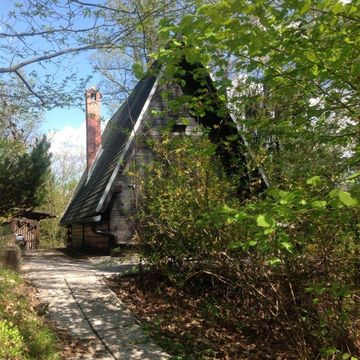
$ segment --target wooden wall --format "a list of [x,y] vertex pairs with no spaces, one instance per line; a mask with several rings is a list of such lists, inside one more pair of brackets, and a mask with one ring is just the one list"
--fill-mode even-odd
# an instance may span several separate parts
[[84,243],[83,232],[83,224],[73,224],[72,227],[72,247],[76,249],[82,248]]
[[26,250],[36,250],[39,244],[40,230],[40,225],[39,221],[25,218],[14,218],[11,223],[11,226],[14,234],[19,234],[23,236],[26,241]]
[[[84,224],[84,247],[88,249],[92,249],[107,250],[109,249],[109,238],[105,236],[95,234],[91,227],[91,224]],[[106,224],[104,225],[97,225],[97,229],[100,229],[108,231],[108,225]]]
[[[155,93],[135,140],[135,145],[126,168],[124,172],[118,175],[114,183],[113,190],[112,206],[109,219],[110,231],[114,232],[116,236],[116,240],[118,244],[126,244],[133,243],[134,226],[132,218],[136,211],[138,195],[138,191],[134,177],[128,175],[129,171],[134,165],[140,173],[144,163],[150,163],[153,154],[145,142],[148,137],[156,138],[160,138],[160,130],[166,126],[170,121],[181,124],[180,117],[186,117],[190,123],[186,128],[186,134],[193,134],[197,126],[195,120],[189,117],[185,108],[175,111],[169,109],[168,100],[173,99],[182,94],[180,87],[174,85],[162,84]],[[151,110],[156,110],[154,114],[162,113],[162,115],[153,115]],[[114,190],[120,188],[122,192],[118,193]],[[164,91],[167,91],[167,96],[163,96]]]
[[[108,250],[109,246],[109,241],[108,237],[95,234],[92,229],[90,224],[72,224],[72,247],[76,249],[83,249],[81,248],[91,249]],[[98,225],[97,228],[108,231],[108,227],[107,223],[102,225]]]

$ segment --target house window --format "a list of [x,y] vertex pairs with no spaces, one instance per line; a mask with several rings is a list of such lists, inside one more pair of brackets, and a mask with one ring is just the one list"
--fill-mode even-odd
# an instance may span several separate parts
[[186,125],[182,124],[174,124],[171,129],[171,132],[174,133],[185,133],[186,131]]

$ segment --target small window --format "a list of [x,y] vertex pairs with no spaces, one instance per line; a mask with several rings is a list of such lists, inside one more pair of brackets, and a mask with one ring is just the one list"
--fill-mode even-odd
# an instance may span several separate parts
[[185,133],[186,131],[186,125],[182,124],[174,124],[171,129],[171,132],[176,133]]

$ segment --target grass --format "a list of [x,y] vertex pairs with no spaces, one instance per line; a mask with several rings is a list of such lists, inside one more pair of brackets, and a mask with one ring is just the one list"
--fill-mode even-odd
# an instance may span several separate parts
[[30,291],[19,275],[9,270],[0,267],[0,359],[13,360],[54,360],[61,359],[61,352],[58,345],[59,341],[56,335],[50,327],[37,314],[31,303],[31,296]]

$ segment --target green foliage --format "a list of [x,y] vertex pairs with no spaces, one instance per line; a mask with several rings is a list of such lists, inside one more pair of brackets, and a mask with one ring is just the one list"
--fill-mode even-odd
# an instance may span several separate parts
[[360,268],[358,258],[360,251],[358,218],[359,211],[356,191],[347,192],[316,176],[305,181],[305,185],[291,190],[269,189],[266,195],[240,204],[235,197],[234,185],[225,177],[214,152],[214,148],[205,135],[194,137],[170,137],[165,134],[160,142],[153,142],[154,161],[147,166],[140,179],[141,187],[140,211],[138,215],[138,229],[140,237],[140,249],[150,265],[165,274],[179,286],[202,276],[211,276],[215,282],[225,283],[229,288],[256,303],[252,309],[243,309],[252,321],[276,319],[287,331],[298,356],[304,358],[320,353],[323,349],[335,346],[337,353],[353,347],[358,335],[353,325],[360,315],[357,293],[359,284]]
[[[155,156],[154,162],[146,167],[146,177],[139,177],[141,189],[140,211],[138,216],[139,230],[141,235],[143,255],[154,265],[166,270],[169,260],[180,266],[185,265],[189,260],[202,259],[203,251],[211,252],[226,247],[227,243],[222,243],[220,224],[227,215],[227,208],[211,227],[204,228],[203,214],[215,208],[224,208],[226,201],[232,202],[231,197],[233,188],[224,175],[218,175],[222,172],[214,153],[214,147],[204,136],[200,136],[195,140],[188,137],[178,137],[171,139],[166,133],[159,144],[153,142],[152,146]],[[177,277],[176,270],[173,275]]]
[[2,359],[17,360],[24,359],[22,352],[23,348],[25,347],[23,339],[17,328],[14,328],[12,323],[5,320],[0,320],[0,342],[2,345],[0,349],[0,358]]
[[[227,102],[247,143],[246,159],[249,170],[261,167],[268,177],[270,188],[264,193],[240,203],[235,199],[234,179],[226,179],[213,149],[204,137],[165,139],[154,147],[155,160],[145,171],[146,175],[142,180],[142,198],[139,219],[139,233],[143,254],[151,265],[159,269],[180,286],[207,276],[212,282],[226,287],[223,293],[234,292],[245,303],[238,308],[251,323],[266,323],[271,332],[280,327],[296,358],[351,358],[359,355],[359,280],[360,276],[359,187],[359,90],[358,86],[360,53],[359,2],[315,1],[252,2],[227,0],[196,5],[196,12],[175,22],[164,20],[160,32],[162,40],[168,40],[168,47],[159,51],[157,57],[164,65],[164,73],[170,79],[177,79],[184,74],[182,59],[194,66],[191,77],[204,82],[210,68],[220,99]],[[180,99],[199,118],[214,107],[207,92],[197,92],[193,98],[188,96]]]
[[[319,1],[300,2],[285,1],[280,4],[276,3],[225,1],[199,5],[195,14],[186,16],[177,25],[166,23],[165,29],[172,25],[172,33],[168,34],[169,47],[159,52],[158,56],[171,70],[168,74],[181,73],[182,69],[178,69],[179,60],[184,58],[190,63],[200,63],[213,71],[219,92],[227,101],[234,112],[254,155],[253,166],[262,165],[274,186],[285,183],[304,181],[316,173],[336,181],[340,173],[350,168],[351,173],[358,170],[358,150],[357,131],[360,111],[357,99],[359,95],[357,80],[360,69],[357,65],[359,58],[359,33],[358,20],[359,6],[356,1],[345,4],[339,1]],[[197,94],[198,98],[195,103],[206,107],[206,95]],[[193,76],[197,78],[204,76],[199,69],[194,69]],[[252,141],[256,130],[257,141]],[[231,96],[226,95],[230,86]],[[348,157],[343,156],[346,149]],[[310,154],[312,161],[307,161]]]
[[33,360],[37,359],[48,360],[56,360],[60,359],[60,354],[58,348],[56,335],[53,332],[36,314],[31,306],[21,279],[17,274],[9,270],[5,270],[0,267],[0,276],[1,280],[0,285],[0,340],[2,345],[0,348],[0,358],[12,360]]
[[50,159],[50,155],[48,152],[50,146],[44,137],[32,148],[30,152],[24,152],[19,154],[15,154],[4,145],[0,146],[0,187],[1,195],[0,216],[6,216],[17,210],[31,208],[40,205],[44,197],[43,187],[49,175]]
[[[66,179],[69,181],[62,182],[58,177],[54,176],[48,180],[45,185],[46,189],[46,195],[42,203],[42,208],[52,214],[56,215],[56,218],[46,219],[41,221],[41,233],[40,246],[43,248],[63,247],[66,239],[66,228],[59,226],[59,220],[63,214],[75,190],[77,183],[76,179]],[[69,166],[65,162],[64,166]]]

